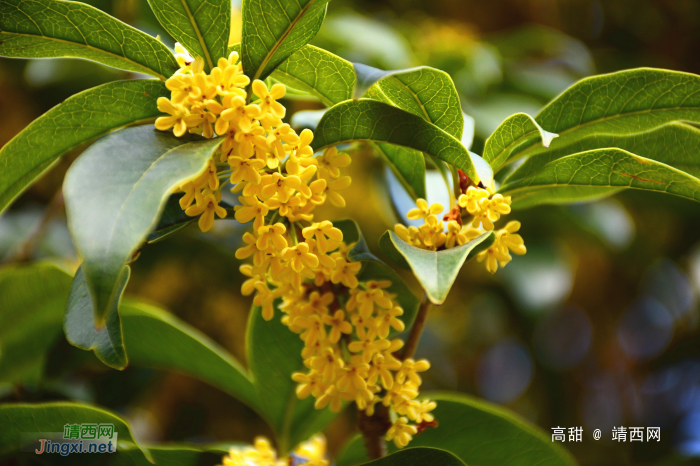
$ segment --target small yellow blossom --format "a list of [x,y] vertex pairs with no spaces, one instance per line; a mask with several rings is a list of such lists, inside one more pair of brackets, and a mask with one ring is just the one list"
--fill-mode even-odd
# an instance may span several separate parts
[[388,441],[393,440],[397,448],[402,448],[408,445],[408,443],[412,440],[412,436],[417,434],[417,429],[415,426],[408,424],[408,419],[405,417],[399,417],[392,425],[388,431],[386,437]]
[[424,219],[430,216],[438,214],[443,211],[443,207],[440,203],[435,203],[429,206],[426,200],[422,199],[418,199],[416,202],[417,207],[413,209],[408,212],[407,217],[409,220],[413,220]]

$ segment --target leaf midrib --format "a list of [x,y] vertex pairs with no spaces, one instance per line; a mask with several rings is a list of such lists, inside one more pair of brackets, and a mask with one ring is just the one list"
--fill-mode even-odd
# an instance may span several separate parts
[[180,0],[186,13],[189,18],[201,47],[202,49],[210,69],[214,69],[214,65],[211,58],[210,53],[205,42],[195,18],[192,14],[188,4],[186,0]]
[[146,74],[156,77],[164,82],[167,78],[167,77],[146,66],[132,60],[125,56],[94,47],[88,44],[83,44],[53,37],[48,37],[42,34],[40,35],[15,32],[0,31],[0,34],[4,34],[28,37],[58,42],[87,49],[107,55],[108,55],[118,60],[124,61],[148,72]]
[[292,20],[282,36],[277,39],[274,45],[268,52],[256,71],[253,80],[257,79],[261,76],[267,65],[281,45],[308,10],[317,0],[310,0],[300,11],[298,15]]

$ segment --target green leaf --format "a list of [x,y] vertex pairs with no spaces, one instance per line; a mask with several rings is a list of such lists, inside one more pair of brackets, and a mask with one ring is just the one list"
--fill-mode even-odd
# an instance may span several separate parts
[[694,200],[700,201],[700,180],[668,165],[630,153],[620,149],[609,148],[588,151],[560,158],[549,163],[532,175],[512,183],[506,183],[498,189],[500,193],[513,197],[513,207],[522,208],[542,204],[553,204],[574,202],[613,192],[622,188],[627,188],[663,192]]
[[343,231],[343,241],[347,244],[358,243],[349,251],[348,256],[349,260],[362,262],[363,266],[358,276],[358,280],[362,282],[373,280],[389,280],[393,284],[387,289],[397,296],[396,300],[405,312],[401,317],[407,328],[411,326],[417,312],[420,302],[405,282],[393,269],[376,258],[369,250],[357,224],[354,220],[341,220],[333,222],[335,227]]
[[461,140],[465,123],[458,94],[450,76],[445,72],[429,67],[421,67],[408,70],[393,71],[387,76],[374,83],[363,97],[390,104],[414,114],[432,123],[455,138]]
[[297,90],[305,92],[319,98],[323,104],[329,107],[341,102],[352,98],[356,79],[353,67],[351,63],[325,50],[309,45],[305,45],[286,59],[272,72],[271,77],[277,81]]
[[0,382],[28,384],[37,383],[43,374],[48,351],[60,337],[64,310],[70,287],[71,276],[58,266],[48,263],[39,263],[29,266],[11,266],[0,268]]
[[442,466],[467,466],[461,460],[452,454],[446,451],[434,448],[414,448],[412,447],[404,449],[382,458],[365,463],[366,466],[433,466],[437,465]]
[[243,0],[242,7],[242,59],[244,72],[252,79],[265,79],[281,62],[308,43],[318,32],[324,19],[328,0]]
[[559,136],[557,134],[548,132],[542,129],[532,117],[524,113],[518,113],[506,119],[494,132],[487,140],[484,148],[483,159],[489,163],[495,172],[502,166],[510,161],[510,157],[514,153],[524,144],[529,144],[533,135],[538,134],[544,147],[549,147],[553,139]]
[[41,433],[50,432],[63,433],[65,424],[102,423],[114,424],[114,430],[118,435],[119,448],[139,448],[141,453],[137,455],[139,460],[148,460],[152,463],[152,458],[147,449],[140,447],[134,439],[127,423],[121,418],[105,410],[83,404],[64,402],[39,403],[38,404],[10,403],[0,405],[0,423],[3,427],[3,434],[0,438],[0,457],[19,451],[20,435],[24,433]]
[[[536,118],[537,124],[549,131],[559,133],[559,138],[552,142],[551,150],[567,147],[579,140],[596,134],[617,135],[627,135],[645,132],[669,122],[680,121],[700,124],[700,76],[691,74],[657,69],[641,68],[587,78],[572,86],[544,108]],[[531,132],[522,136],[523,142],[510,154],[510,160],[534,156],[549,150],[536,144],[540,133]],[[586,149],[603,148],[599,146]],[[575,153],[569,149],[568,154]]]
[[151,75],[163,80],[168,78],[177,71],[178,65],[172,53],[162,42],[130,26],[91,6],[76,2],[57,0],[1,0],[0,5],[0,56],[20,58],[47,58],[72,57],[88,59],[115,68]]
[[132,300],[125,300],[120,309],[123,325],[124,342],[131,365],[179,372],[209,383],[243,402],[255,410],[259,409],[259,403],[256,391],[247,372],[235,358],[205,335],[165,311],[149,305]]
[[548,151],[529,158],[509,176],[508,180],[519,180],[535,174],[548,163],[567,155],[593,149],[611,147],[619,148],[640,156],[661,162],[696,177],[700,177],[700,158],[698,154],[700,147],[700,129],[689,124],[678,122],[672,122],[646,132],[626,135],[601,134],[588,136],[578,140],[565,147],[559,148],[552,148]]
[[317,151],[329,146],[354,141],[368,141],[380,143],[388,143],[409,148],[432,155],[460,168],[475,181],[479,179],[467,150],[458,139],[420,117],[385,103],[368,99],[361,99],[341,103],[329,109],[321,120],[315,132],[314,146]]
[[109,303],[104,324],[100,326],[96,325],[93,307],[84,275],[83,266],[81,266],[74,277],[65,311],[64,329],[67,340],[74,346],[89,351],[94,351],[95,355],[104,363],[112,368],[121,370],[125,368],[128,362],[125,350],[119,307],[122,296],[130,275],[130,268],[126,265],[122,270],[115,285],[115,290]]
[[412,246],[401,239],[393,231],[386,231],[380,240],[380,247],[399,266],[411,269],[425,291],[427,296],[432,303],[439,305],[444,302],[462,266],[472,252],[476,255],[475,247],[480,246],[480,250],[490,245],[493,240],[493,232],[487,232],[463,245],[441,251],[429,251]]
[[69,170],[64,181],[64,191],[69,229],[77,251],[84,260],[82,267],[92,302],[96,325],[102,326],[124,264],[128,261],[155,226],[172,188],[188,177],[194,176],[203,170],[220,142],[218,139],[193,141],[190,137],[176,138],[170,133],[157,131],[151,125],[121,130],[111,134],[94,144],[79,157]]
[[426,175],[425,157],[422,153],[416,150],[405,147],[382,143],[374,143],[370,142],[369,144],[392,171],[401,185],[413,199],[426,198],[426,183],[425,179]]
[[302,340],[281,322],[281,312],[276,308],[275,315],[271,321],[265,321],[262,316],[261,307],[253,306],[247,326],[246,343],[248,364],[258,396],[261,401],[262,415],[267,420],[275,434],[280,455],[285,455],[300,442],[317,432],[321,431],[338,415],[327,409],[317,411],[314,407],[315,399],[311,396],[303,400],[298,399],[295,391],[297,384],[291,379],[292,373],[306,370],[301,355],[304,345]]
[[4,210],[22,191],[45,171],[61,156],[77,146],[120,127],[153,119],[162,114],[156,108],[156,99],[170,94],[163,83],[156,80],[132,80],[108,83],[74,95],[35,120],[0,149],[0,165],[3,169],[0,173],[0,213]]
[[[437,402],[437,407],[433,412],[438,423],[438,428],[429,428],[414,437],[409,447],[430,447],[442,449],[456,455],[460,460],[469,465],[490,466],[529,466],[535,464],[539,466],[575,466],[576,462],[570,453],[562,446],[552,442],[548,436],[538,428],[527,423],[518,416],[499,406],[460,394],[446,393],[426,393],[425,396]],[[336,466],[351,466],[368,461],[361,437],[356,437],[343,450],[337,459]],[[392,452],[396,448],[390,444],[388,449]]]
[[205,64],[205,69],[209,71],[216,66],[219,58],[226,57],[231,24],[231,2],[227,0],[148,0],[151,7],[156,17],[165,30],[177,41],[183,45],[193,57],[203,57]]

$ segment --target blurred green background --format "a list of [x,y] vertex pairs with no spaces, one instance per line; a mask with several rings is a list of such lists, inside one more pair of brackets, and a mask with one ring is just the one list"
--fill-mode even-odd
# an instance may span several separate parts
[[[433,311],[417,354],[433,362],[424,388],[458,390],[505,405],[551,433],[551,427],[584,427],[583,443],[565,443],[582,465],[692,464],[700,457],[700,353],[697,300],[700,287],[700,206],[687,200],[650,193],[627,192],[597,203],[564,207],[540,207],[511,215],[521,221],[528,252],[491,277],[476,261],[467,263],[446,303]],[[505,117],[520,111],[535,115],[546,102],[583,76],[648,65],[700,74],[700,2],[693,0],[332,0],[324,27],[313,42],[352,61],[387,69],[427,65],[448,71],[460,92],[464,111],[475,119],[474,151],[480,154],[485,139]],[[105,367],[90,354],[59,341],[46,368],[46,381],[36,386],[0,387],[3,400],[79,399],[103,405],[126,416],[144,441],[251,441],[256,434],[270,434],[252,411],[218,390],[182,375],[134,368],[118,372]],[[241,277],[234,254],[244,227],[233,221],[220,221],[211,234],[200,234],[195,227],[143,249],[126,292],[155,302],[201,330],[244,361],[244,331],[251,299],[240,296]],[[7,142],[33,119],[71,95],[104,82],[136,76],[80,60],[0,60],[0,146]],[[60,188],[65,170],[78,153],[68,155],[0,217],[0,261],[60,257],[77,267],[60,202],[45,232],[27,256],[25,246]],[[398,221],[385,168],[369,151],[354,149],[347,208],[321,210],[317,218],[356,218],[373,252],[378,253],[378,237]],[[91,0],[91,4],[173,45],[172,40],[158,25],[145,0]],[[619,425],[661,427],[660,443],[612,443],[611,428]],[[353,433],[355,412],[348,410],[327,432],[332,453]],[[429,172],[430,200],[444,198],[444,185]],[[314,103],[287,101],[288,113],[319,107]],[[591,435],[596,427],[604,432],[598,442]],[[239,22],[230,41],[237,41]],[[417,289],[415,278],[405,277]]]

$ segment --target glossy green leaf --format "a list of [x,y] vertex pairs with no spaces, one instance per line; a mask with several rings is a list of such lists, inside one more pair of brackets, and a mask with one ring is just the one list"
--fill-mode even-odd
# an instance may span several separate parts
[[316,35],[324,19],[328,0],[242,0],[242,58],[244,73],[253,79],[264,79],[283,61],[305,45]]
[[0,5],[0,56],[20,58],[47,58],[72,57],[88,59],[111,67],[150,75],[165,80],[178,70],[177,62],[168,48],[160,41],[91,6],[76,2],[59,0],[1,0]]
[[571,155],[554,160],[532,175],[512,183],[507,183],[499,188],[499,192],[513,197],[513,207],[522,208],[540,204],[576,202],[624,188],[664,192],[700,202],[700,179],[657,161],[635,155],[620,149],[610,148],[593,150]]
[[108,83],[74,95],[35,120],[0,149],[0,165],[3,169],[0,173],[0,212],[6,208],[22,191],[45,171],[61,156],[77,146],[120,127],[153,119],[161,114],[156,107],[157,97],[169,96],[169,92],[161,81],[153,80],[133,80]]
[[612,147],[623,149],[631,153],[660,162],[678,169],[696,177],[700,177],[700,129],[689,124],[678,122],[672,122],[642,133],[623,135],[604,134],[587,136],[574,142],[567,146],[558,148],[552,146],[550,150],[529,158],[508,177],[509,181],[522,179],[532,175],[540,170],[548,163],[572,153],[576,153],[594,149]]
[[365,463],[368,466],[465,466],[467,465],[454,455],[446,451],[434,448],[416,448],[410,447],[399,451],[379,459]]
[[92,302],[97,326],[103,324],[122,269],[156,225],[171,190],[183,180],[196,175],[203,170],[220,142],[216,139],[195,141],[190,137],[176,138],[171,133],[157,131],[151,125],[121,130],[111,134],[94,144],[79,157],[69,170],[64,181],[64,191],[69,229],[77,251],[84,260],[82,267]]
[[533,135],[538,135],[544,147],[549,147],[553,139],[559,136],[557,134],[548,132],[542,129],[532,117],[524,113],[518,113],[506,119],[494,132],[486,141],[484,149],[483,157],[491,166],[495,172],[503,165],[509,162],[511,155],[519,149],[524,144],[529,144]]
[[[529,466],[535,464],[539,466],[575,466],[576,462],[570,453],[561,445],[551,442],[551,438],[537,427],[527,423],[518,416],[499,406],[464,395],[451,393],[426,393],[425,396],[437,402],[437,407],[433,412],[438,423],[438,428],[429,428],[415,436],[409,447],[432,447],[447,451],[457,456],[460,460],[469,465],[490,466]],[[361,437],[356,437],[342,451],[336,461],[337,466],[353,466],[368,461]],[[390,444],[388,449],[393,452],[396,448]]]
[[112,368],[121,370],[125,368],[128,362],[125,350],[119,307],[123,293],[130,275],[130,268],[125,266],[118,277],[112,297],[109,301],[104,323],[101,327],[96,325],[92,301],[90,297],[83,269],[81,265],[74,278],[65,310],[64,330],[67,340],[73,345],[84,350],[93,351],[101,361]]
[[396,300],[403,309],[404,313],[401,318],[408,329],[411,326],[417,312],[420,302],[402,278],[390,267],[382,262],[370,252],[356,222],[352,220],[333,221],[335,227],[343,232],[343,241],[347,244],[356,244],[348,253],[348,258],[353,261],[359,261],[364,264],[358,276],[358,281],[365,282],[371,280],[389,280],[393,284],[387,289],[396,296]]
[[431,302],[438,305],[444,302],[462,266],[472,252],[476,254],[475,248],[483,249],[493,241],[493,232],[487,232],[463,245],[441,251],[430,251],[418,248],[407,243],[401,239],[392,231],[386,231],[380,240],[380,246],[387,255],[400,266],[411,269],[422,286]]
[[385,103],[368,99],[361,99],[341,103],[328,110],[317,127],[315,134],[314,147],[318,151],[328,146],[355,141],[368,141],[380,143],[388,143],[409,148],[432,155],[460,168],[472,179],[479,180],[471,160],[469,153],[459,140],[431,123],[418,116]]
[[294,53],[281,63],[274,71],[271,76],[275,80],[295,89],[308,93],[319,98],[322,103],[329,107],[341,102],[352,98],[356,79],[352,64],[338,56],[327,51],[307,44]]
[[[664,124],[674,121],[700,123],[700,76],[691,74],[657,69],[641,68],[587,78],[572,86],[549,104],[538,115],[535,120],[543,129],[560,134],[558,138],[551,143],[551,150],[558,150],[569,146],[579,140],[594,135],[626,135],[642,133]],[[539,138],[539,133],[532,132],[523,136],[524,141],[510,154],[510,160],[534,156],[549,150],[536,143]],[[603,148],[599,146],[586,149]],[[567,155],[575,152],[569,150]]]
[[148,0],[151,7],[156,17],[165,30],[177,41],[183,45],[193,57],[204,57],[205,70],[210,70],[216,66],[219,58],[226,57],[231,24],[231,4],[229,0]]
[[153,306],[132,300],[125,300],[120,308],[123,325],[124,343],[131,365],[180,372],[208,383],[235,397],[257,411],[259,402],[251,380],[246,371],[234,357],[205,335],[168,313]]
[[432,123],[457,139],[461,140],[465,123],[458,94],[450,76],[445,72],[429,67],[421,67],[402,71],[393,71],[387,76],[379,80],[369,88],[363,97],[384,102],[412,113]]
[[37,383],[43,374],[48,352],[52,346],[60,337],[64,310],[70,287],[71,278],[67,272],[55,265],[48,263],[39,263],[28,266],[8,266],[0,269],[0,382],[30,384]]
[[[152,457],[156,465],[195,466],[203,466],[220,464],[223,457],[229,452],[225,448],[216,446],[210,447],[201,447],[197,445],[177,444],[169,444],[161,446],[149,446],[148,450]],[[106,465],[109,466],[150,466],[153,465],[140,455],[140,450],[136,447],[125,447],[121,446]]]
[[0,457],[19,451],[21,434],[49,432],[63,433],[65,424],[102,423],[114,424],[114,430],[118,435],[118,444],[127,448],[140,448],[140,454],[136,455],[139,460],[153,460],[148,450],[139,446],[134,439],[127,423],[121,418],[105,410],[82,404],[66,402],[52,402],[39,404],[11,403],[0,405],[0,423],[3,435],[0,435]]
[[297,444],[315,433],[323,430],[337,415],[328,409],[318,410],[314,408],[314,397],[299,400],[295,392],[297,384],[290,378],[294,372],[306,371],[301,355],[304,345],[302,339],[281,323],[281,312],[276,308],[275,315],[271,321],[265,321],[262,316],[261,307],[254,306],[251,311],[247,327],[246,344],[249,369],[261,403],[262,415],[269,423],[275,433],[278,449],[281,455],[285,454]]

